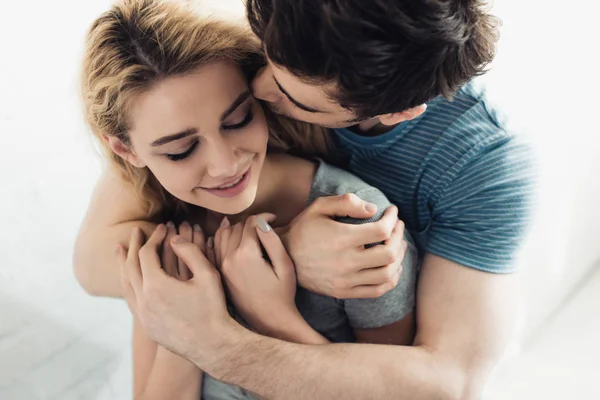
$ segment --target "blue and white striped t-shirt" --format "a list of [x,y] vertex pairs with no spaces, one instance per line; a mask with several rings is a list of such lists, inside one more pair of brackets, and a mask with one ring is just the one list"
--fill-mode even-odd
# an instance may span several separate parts
[[415,239],[421,255],[427,252],[471,268],[494,273],[509,273],[515,270],[514,256],[522,241],[527,224],[533,191],[534,176],[531,149],[519,137],[507,132],[495,111],[486,103],[483,91],[470,84],[462,88],[452,101],[439,97],[429,102],[426,112],[416,119],[399,124],[394,130],[378,136],[360,136],[347,129],[334,129],[336,146],[348,169],[368,183],[380,189],[399,209],[399,215]]

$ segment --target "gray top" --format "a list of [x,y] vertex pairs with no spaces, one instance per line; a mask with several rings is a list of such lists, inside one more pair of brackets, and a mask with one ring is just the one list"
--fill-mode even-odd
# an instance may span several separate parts
[[[343,300],[317,294],[298,287],[296,301],[299,311],[311,327],[333,342],[354,342],[353,329],[375,328],[391,324],[400,320],[414,309],[418,260],[416,248],[409,233],[405,230],[404,237],[409,245],[403,263],[403,272],[396,287],[378,299],[349,299]],[[317,198],[349,193],[353,193],[362,199],[377,205],[378,211],[374,217],[366,220],[358,220],[350,218],[339,218],[340,222],[358,224],[379,220],[384,212],[391,204],[382,192],[348,172],[319,161],[319,166],[313,181],[307,205],[311,203]],[[240,388],[219,382],[205,374],[203,386],[202,398],[210,400],[233,399],[255,399],[256,397]]]

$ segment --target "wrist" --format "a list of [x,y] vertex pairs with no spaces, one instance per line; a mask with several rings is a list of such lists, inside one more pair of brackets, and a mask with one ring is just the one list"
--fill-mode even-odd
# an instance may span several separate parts
[[265,335],[289,342],[301,344],[325,344],[330,342],[310,326],[304,319],[298,311],[297,313],[284,320],[280,320],[280,322],[262,330]]
[[196,340],[192,339],[191,342],[199,345],[195,348],[194,352],[189,359],[199,368],[217,379],[225,374],[235,365],[235,361],[246,345],[253,337],[257,335],[240,325],[234,319],[230,319],[216,328],[211,330],[212,334],[210,340],[200,344],[200,339]]
[[163,347],[159,345],[157,349],[155,360],[155,364],[159,363],[168,369],[175,369],[182,372],[189,371],[193,371],[197,370],[197,366],[191,361],[187,359],[183,356],[178,355]]

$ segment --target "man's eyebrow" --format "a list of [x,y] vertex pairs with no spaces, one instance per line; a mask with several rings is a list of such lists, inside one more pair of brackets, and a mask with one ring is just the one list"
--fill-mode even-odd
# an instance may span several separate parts
[[[151,147],[156,147],[161,146],[167,143],[181,139],[198,133],[198,130],[195,128],[189,128],[181,132],[174,134],[165,136],[158,139],[151,143]],[[227,118],[232,113],[246,100],[250,97],[251,94],[249,90],[247,90],[240,94],[228,108],[224,111],[220,117],[221,122]]]
[[322,113],[323,111],[318,110],[305,105],[299,102],[292,97],[280,84],[276,79],[274,76],[273,78],[277,86],[282,93],[295,105],[299,108],[307,112],[314,113]]

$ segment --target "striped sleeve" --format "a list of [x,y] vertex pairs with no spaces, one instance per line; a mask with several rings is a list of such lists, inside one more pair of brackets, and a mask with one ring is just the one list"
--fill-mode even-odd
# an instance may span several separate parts
[[431,219],[430,234],[426,249],[430,253],[471,268],[492,273],[510,273],[516,270],[514,259],[517,251],[522,243],[529,219],[535,187],[535,170],[530,147],[513,137],[505,137],[501,140],[492,141],[473,150],[457,169],[450,180],[441,187],[434,200],[434,212]]

